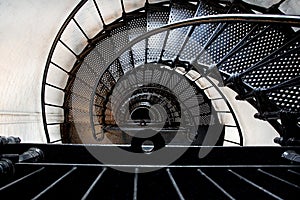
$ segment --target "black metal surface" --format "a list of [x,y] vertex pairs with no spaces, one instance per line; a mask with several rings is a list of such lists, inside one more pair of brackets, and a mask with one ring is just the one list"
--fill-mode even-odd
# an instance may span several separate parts
[[[300,152],[299,147],[214,147],[210,153],[202,159],[198,158],[199,147],[190,148],[183,156],[169,166],[164,166],[159,170],[147,173],[138,173],[142,168],[155,166],[141,164],[128,166],[115,163],[102,163],[94,158],[87,150],[87,146],[81,145],[57,145],[35,144],[22,144],[18,145],[8,145],[1,147],[0,152],[4,153],[19,154],[32,147],[41,149],[45,155],[45,159],[40,162],[34,163],[21,162],[15,164],[15,175],[0,180],[0,194],[4,197],[28,199],[51,199],[55,198],[90,199],[195,199],[203,198],[216,199],[247,199],[251,198],[264,199],[296,199],[300,191],[300,168],[299,163],[292,162],[282,156],[287,151]],[[116,165],[120,167],[135,169],[135,173],[122,172],[114,169]],[[99,153],[105,152],[112,147],[96,146],[89,146],[88,148],[98,149]]]
[[20,153],[14,153],[6,152],[8,153],[1,152],[0,157],[0,183],[4,182],[11,179],[15,176],[15,167],[16,163],[20,163],[25,162],[30,163],[35,162],[42,161],[44,157],[43,151],[39,150],[41,149],[30,147],[27,151]]

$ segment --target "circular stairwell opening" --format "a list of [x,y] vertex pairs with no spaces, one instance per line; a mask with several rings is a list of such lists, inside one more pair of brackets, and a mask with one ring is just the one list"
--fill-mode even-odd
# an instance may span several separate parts
[[131,114],[131,118],[132,120],[137,122],[141,122],[140,126],[144,126],[147,124],[145,123],[151,122],[150,112],[148,108],[144,107],[138,107],[140,108],[136,108]]
[[[105,91],[104,80],[109,80],[105,72],[99,82],[96,90],[98,94],[95,97],[94,107],[96,112],[94,116],[97,123],[101,124],[101,127],[95,126],[100,131],[94,133],[105,136],[113,143],[127,143],[134,137],[144,128],[149,128],[160,133],[166,144],[167,145],[201,145],[204,139],[210,125],[220,124],[220,120],[212,104],[212,100],[208,98],[207,94],[196,83],[169,66],[161,64],[147,64],[133,69],[118,78],[111,88],[111,92],[108,91],[100,96],[101,91]],[[100,143],[105,143],[107,140],[101,138]],[[224,135],[220,133],[221,141]],[[107,100],[103,101],[105,96]],[[105,113],[104,117],[101,113]],[[124,136],[127,140],[123,140]]]

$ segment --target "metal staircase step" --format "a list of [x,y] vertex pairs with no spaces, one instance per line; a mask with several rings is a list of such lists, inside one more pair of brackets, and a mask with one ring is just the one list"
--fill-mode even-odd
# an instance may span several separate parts
[[[137,37],[141,36],[142,35],[147,32],[147,11],[143,12],[145,13],[141,13],[141,16],[136,16],[127,20],[129,21],[127,22],[129,31],[129,41],[131,41]],[[146,40],[143,40],[133,46],[132,45],[131,51],[132,49],[133,60],[135,67],[144,64],[146,61],[146,55],[145,57],[146,51]]]
[[[147,31],[149,31],[160,27],[167,24],[169,20],[169,18],[170,8],[162,5],[152,5],[150,4],[148,9],[147,12]],[[150,63],[158,60],[162,50],[163,50],[163,45],[162,41],[164,41],[166,36],[166,33],[163,33],[155,35],[148,38],[147,55],[147,63]]]
[[[187,35],[187,34],[190,29],[190,27],[183,27],[185,28],[180,28],[175,30],[171,30],[166,39],[167,39],[166,45],[163,50],[163,60],[174,60],[177,56],[180,50],[180,48],[183,44]],[[171,7],[168,24],[169,23],[170,24],[175,22],[178,21],[194,17],[197,9],[197,5],[185,3],[183,4],[175,1],[171,3]]]

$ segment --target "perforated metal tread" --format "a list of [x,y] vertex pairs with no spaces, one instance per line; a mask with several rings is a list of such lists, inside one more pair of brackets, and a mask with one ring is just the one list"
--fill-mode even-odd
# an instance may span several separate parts
[[[198,62],[200,63],[204,63],[210,65],[216,63],[228,53],[252,28],[252,25],[248,24],[240,23],[242,24],[236,23],[234,24],[229,24],[216,40],[204,51],[203,55],[199,58]],[[231,68],[235,68],[232,66],[231,64]],[[226,71],[228,70],[223,70]]]
[[[283,42],[286,36],[283,35],[283,33],[273,28],[271,28],[261,36],[258,38],[248,46],[242,49],[238,52],[233,57],[228,59],[220,68],[220,69],[228,72],[229,73],[238,73],[242,72],[248,68],[252,65],[258,62],[273,52],[281,46],[283,45]],[[232,66],[233,62],[234,63],[236,64]]]
[[[129,32],[129,41],[131,41],[137,37],[142,35],[147,32],[147,17],[145,13],[144,15],[138,18],[134,18],[129,20],[128,24]],[[132,47],[132,51],[134,62],[135,67],[145,63],[146,43],[146,41],[142,41]]]
[[[163,59],[166,60],[173,60],[178,54],[180,50],[180,46],[183,45],[184,42],[188,32],[190,29],[190,27],[186,27],[182,28],[170,31],[167,37],[168,38],[164,47],[163,51]],[[185,3],[187,4],[181,4],[174,2],[171,3],[171,8],[169,16],[169,20],[168,22],[169,24],[177,21],[183,20],[189,18],[193,18],[195,15],[197,7],[196,5]]]
[[[182,60],[186,60],[190,61],[197,56],[199,51],[203,48],[205,44],[213,33],[217,26],[217,24],[201,24],[203,25],[196,26],[189,39],[185,45],[183,50],[181,53],[180,57]],[[197,17],[210,15],[226,13],[228,10],[228,8],[218,9],[202,2],[200,0],[195,16]]]
[[[169,19],[169,15],[170,9],[169,7],[160,6],[156,6],[150,5],[148,10],[147,13],[147,31],[149,31],[167,24]],[[166,33],[162,33],[156,35],[149,38],[148,37],[147,56],[147,63],[150,63],[154,61],[158,61],[160,55],[163,49],[163,43],[160,41],[164,41],[166,36]]]

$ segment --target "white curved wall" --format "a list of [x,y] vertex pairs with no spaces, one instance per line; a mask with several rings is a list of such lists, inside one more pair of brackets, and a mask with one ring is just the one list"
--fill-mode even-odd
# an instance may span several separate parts
[[50,0],[52,1],[44,0],[2,0],[0,3],[0,95],[0,136],[7,136],[12,135],[21,137],[22,142],[45,142],[44,133],[41,116],[41,102],[40,97],[43,72],[47,57],[55,36],[67,16],[78,2],[73,0]]

